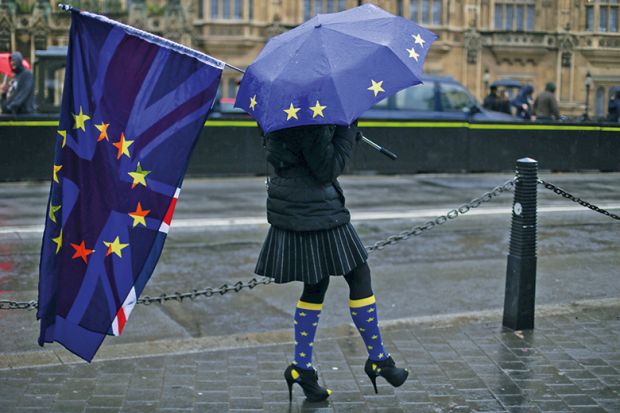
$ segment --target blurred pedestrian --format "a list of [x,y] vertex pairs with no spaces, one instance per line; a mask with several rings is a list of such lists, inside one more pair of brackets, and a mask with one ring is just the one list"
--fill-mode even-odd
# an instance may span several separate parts
[[500,112],[508,114],[512,114],[511,111],[511,107],[509,99],[507,93],[505,89],[503,89],[498,92],[497,109],[498,107],[497,111]]
[[20,52],[13,52],[10,57],[10,63],[14,74],[12,80],[3,82],[1,90],[0,102],[3,113],[12,114],[28,114],[34,112],[34,81],[32,72],[23,66],[23,58]]
[[531,85],[524,85],[520,90],[517,96],[513,99],[511,103],[516,109],[516,116],[525,119],[531,119],[532,115],[532,109],[533,101],[532,97],[534,89]]
[[489,110],[496,111],[498,111],[498,103],[499,97],[497,93],[497,86],[493,85],[490,88],[490,92],[485,98],[483,102],[483,107]]
[[276,283],[303,282],[304,287],[294,313],[294,360],[284,372],[291,400],[293,383],[299,383],[309,401],[321,401],[329,397],[331,391],[320,386],[312,358],[315,335],[324,299],[330,280],[330,276],[343,275],[349,286],[349,300],[350,314],[365,344],[368,354],[365,370],[376,391],[376,378],[381,376],[397,388],[407,379],[408,371],[398,367],[384,347],[379,327],[375,299],[371,285],[371,273],[367,262],[367,252],[350,221],[350,214],[345,205],[345,197],[337,178],[343,171],[350,157],[355,143],[361,136],[355,124],[348,127],[332,125],[294,127],[269,133],[265,136],[267,159],[275,168],[275,175],[268,183],[267,218],[271,225],[259,256],[255,270],[257,274],[274,278]]
[[620,87],[618,87],[614,94],[608,103],[608,111],[607,120],[611,122],[620,122]]
[[534,102],[534,113],[537,120],[549,121],[550,120],[558,120],[560,117],[557,100],[556,99],[554,93],[556,89],[556,85],[552,82],[548,82],[545,87],[545,90],[539,94]]

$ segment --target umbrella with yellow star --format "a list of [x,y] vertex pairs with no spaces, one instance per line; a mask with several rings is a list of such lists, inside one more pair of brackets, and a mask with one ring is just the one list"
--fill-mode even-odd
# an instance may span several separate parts
[[243,76],[234,106],[244,109],[258,122],[264,132],[304,125],[323,124],[348,125],[376,103],[407,87],[421,83],[423,63],[431,45],[438,38],[435,34],[402,17],[395,16],[371,3],[338,13],[320,14],[294,29],[271,39]]

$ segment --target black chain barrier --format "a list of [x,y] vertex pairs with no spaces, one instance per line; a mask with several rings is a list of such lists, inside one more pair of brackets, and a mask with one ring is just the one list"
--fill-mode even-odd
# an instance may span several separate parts
[[[424,224],[376,242],[372,245],[365,248],[370,252],[381,250],[385,247],[408,239],[413,236],[419,236],[424,232],[458,217],[481,205],[490,201],[502,193],[511,191],[514,187],[516,178],[513,178],[485,193],[481,196],[470,201],[447,213],[427,222]],[[163,293],[157,296],[145,296],[137,300],[137,304],[141,304],[148,305],[154,303],[163,303],[169,301],[174,301],[181,302],[186,299],[193,300],[198,297],[210,297],[216,295],[223,295],[231,291],[238,292],[245,288],[252,289],[259,285],[266,285],[275,281],[271,278],[265,277],[258,277],[246,282],[239,281],[231,285],[224,284],[218,288],[213,288],[209,287],[202,290],[193,290],[189,292],[182,293],[176,292],[169,294]],[[0,310],[25,309],[36,309],[38,305],[37,301],[18,302],[5,300],[0,300]]]
[[610,217],[617,220],[620,220],[620,216],[619,216],[590,203],[579,198],[567,192],[561,188],[555,185],[539,179],[538,183],[543,185],[546,188],[563,197],[579,204],[594,211]]

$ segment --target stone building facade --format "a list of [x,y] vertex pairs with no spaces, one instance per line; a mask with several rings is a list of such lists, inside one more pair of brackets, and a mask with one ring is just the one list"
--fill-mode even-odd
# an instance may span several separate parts
[[[513,78],[533,85],[536,93],[542,91],[546,82],[556,82],[561,112],[572,117],[583,114],[586,100],[586,75],[591,74],[589,101],[589,117],[605,115],[610,91],[615,86],[620,86],[620,61],[619,0],[374,0],[376,4],[391,12],[414,20],[437,33],[440,37],[431,50],[425,68],[428,73],[450,75],[460,81],[480,100],[485,96],[487,85],[498,79]],[[237,67],[244,68],[254,59],[269,38],[301,23],[316,14],[343,10],[365,2],[358,0],[154,0],[85,0],[67,2],[86,10],[97,12],[203,51]],[[68,14],[58,10],[56,0],[0,0],[0,52],[18,49],[34,60],[34,50],[66,44],[69,21]],[[233,98],[240,73],[226,70],[222,85],[222,97]]]

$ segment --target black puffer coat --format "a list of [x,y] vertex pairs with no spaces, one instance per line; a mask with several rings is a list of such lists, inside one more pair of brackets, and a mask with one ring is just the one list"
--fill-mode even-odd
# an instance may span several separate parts
[[303,126],[276,131],[266,135],[267,160],[274,166],[276,176],[270,180],[267,203],[267,217],[270,224],[283,229],[295,231],[313,231],[333,228],[350,222],[350,214],[345,205],[345,198],[337,178],[343,171],[351,155],[357,132],[356,126],[347,127],[330,125],[323,126]]

